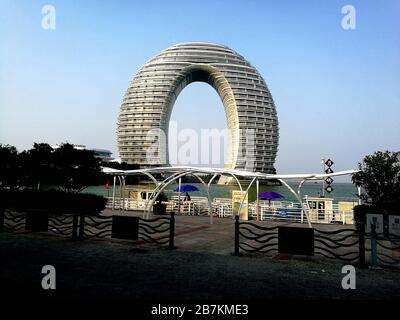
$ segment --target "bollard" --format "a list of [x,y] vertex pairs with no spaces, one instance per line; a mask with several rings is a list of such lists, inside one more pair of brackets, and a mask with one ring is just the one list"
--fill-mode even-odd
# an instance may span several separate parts
[[4,227],[5,213],[5,209],[1,207],[0,208],[0,233],[4,231]]
[[359,266],[360,268],[364,268],[366,267],[365,258],[365,224],[363,223],[358,223],[359,237]]
[[173,212],[169,215],[171,215],[170,220],[170,224],[169,245],[169,249],[172,250],[174,249],[174,240],[175,222],[175,212]]
[[78,236],[78,213],[73,213],[73,217],[72,232],[72,240],[76,240]]
[[85,215],[84,213],[80,213],[79,230],[79,240],[83,240],[84,238],[84,231],[85,219]]
[[376,229],[376,225],[375,223],[371,223],[371,266],[372,268],[376,268],[378,264],[377,259],[377,238]]
[[234,254],[235,256],[239,256],[239,215],[236,215],[235,218],[235,237],[234,250]]

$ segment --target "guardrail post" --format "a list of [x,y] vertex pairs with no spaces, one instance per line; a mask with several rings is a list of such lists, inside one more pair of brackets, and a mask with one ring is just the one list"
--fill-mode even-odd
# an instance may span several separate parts
[[73,214],[72,231],[72,239],[75,240],[77,239],[78,235],[78,213],[74,212]]
[[365,224],[363,223],[358,223],[359,237],[359,267],[364,268],[366,267],[365,258]]
[[377,238],[376,229],[376,225],[375,223],[371,223],[371,266],[372,268],[376,268],[378,264],[377,259]]
[[84,213],[80,213],[79,226],[79,240],[83,240],[84,238],[84,231],[85,219],[85,215]]
[[234,251],[234,255],[239,256],[239,215],[236,215],[235,218],[235,236]]
[[174,242],[175,224],[175,212],[171,212],[170,216],[170,224],[169,245],[169,249],[172,250],[174,249]]
[[5,212],[5,209],[1,207],[0,208],[0,233],[2,233],[4,229]]

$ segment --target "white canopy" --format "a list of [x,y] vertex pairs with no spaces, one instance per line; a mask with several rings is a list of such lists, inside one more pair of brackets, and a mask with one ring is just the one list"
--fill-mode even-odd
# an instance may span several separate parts
[[340,171],[328,174],[313,173],[307,174],[268,174],[257,172],[255,172],[217,168],[182,166],[171,166],[167,167],[160,167],[140,169],[130,170],[119,170],[106,167],[102,167],[102,171],[107,174],[114,175],[121,175],[125,176],[143,174],[150,173],[148,174],[161,173],[173,173],[189,171],[194,173],[215,174],[222,174],[233,175],[238,177],[263,179],[267,180],[276,179],[303,180],[303,179],[310,180],[322,180],[328,177],[348,175],[358,172],[358,170],[350,170]]
[[[145,210],[149,216],[150,209],[161,192],[170,184],[188,174],[194,175],[205,187],[209,204],[210,223],[212,223],[211,205],[211,197],[209,193],[210,182],[218,175],[230,175],[235,179],[241,191],[243,190],[239,178],[243,178],[252,179],[245,193],[245,197],[254,181],[263,180],[278,180],[292,192],[302,206],[302,216],[301,220],[303,221],[303,211],[306,215],[309,227],[311,227],[311,223],[308,216],[308,208],[303,205],[301,194],[301,185],[307,180],[323,180],[328,177],[337,176],[350,175],[359,171],[357,170],[348,170],[325,174],[319,174],[315,173],[309,174],[267,174],[263,173],[219,168],[214,168],[183,166],[170,166],[166,167],[159,167],[131,170],[119,170],[102,166],[102,171],[107,174],[114,176],[113,201],[113,209],[114,207],[115,189],[116,177],[120,180],[121,186],[125,185],[125,176],[144,174],[151,178],[155,185],[155,189],[147,200],[147,204]],[[160,182],[152,175],[156,173],[168,173],[172,175],[161,182]],[[296,192],[285,180],[294,180],[301,181]],[[198,174],[210,174],[214,176],[207,185],[204,181]],[[257,183],[257,194],[258,192],[258,181]],[[121,189],[121,198],[123,193]]]

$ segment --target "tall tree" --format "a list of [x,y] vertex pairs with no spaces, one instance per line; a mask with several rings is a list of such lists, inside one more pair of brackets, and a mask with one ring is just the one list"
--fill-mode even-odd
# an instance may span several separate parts
[[17,149],[13,146],[0,144],[0,188],[16,188],[19,186],[18,167],[18,153]]
[[96,158],[93,151],[75,149],[73,145],[65,143],[54,151],[54,161],[56,184],[60,189],[69,192],[79,192],[91,185],[103,183],[103,176],[101,172],[100,163],[99,159]]
[[352,178],[353,183],[364,188],[366,193],[361,196],[364,201],[380,209],[391,210],[400,206],[400,152],[378,151],[371,155],[365,156],[362,162],[358,164],[359,169],[360,171],[354,174]]
[[30,176],[33,181],[35,186],[37,186],[37,189],[40,189],[41,184],[51,184],[53,181],[54,168],[53,149],[49,144],[45,143],[34,143],[33,148],[28,151],[28,157],[30,161],[27,165],[30,171]]

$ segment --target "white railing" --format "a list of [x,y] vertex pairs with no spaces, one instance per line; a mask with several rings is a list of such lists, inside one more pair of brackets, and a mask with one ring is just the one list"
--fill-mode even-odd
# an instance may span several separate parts
[[[259,215],[257,218],[256,202],[248,204],[248,213],[249,219],[257,220],[269,220],[305,223],[307,222],[307,218],[299,203],[283,201],[274,201],[269,204],[268,201],[259,201]],[[161,202],[165,204],[167,213],[173,212],[185,215],[208,215],[209,208],[207,198],[203,197],[191,197],[191,201],[185,201],[183,196],[178,202],[178,196],[173,196],[170,200]],[[333,204],[332,209],[320,210],[311,210],[308,212],[311,223],[324,223],[353,224],[353,210],[339,210],[338,204]],[[212,204],[212,214],[222,218],[231,217],[237,212],[233,212],[231,199],[221,198],[215,198]],[[146,201],[141,201],[125,198],[115,198],[114,203],[114,209],[119,210],[144,210],[146,205]],[[113,209],[113,201],[111,197],[107,201],[107,208]]]
[[118,198],[116,197],[113,203],[113,198],[109,196],[106,206],[106,208],[110,209],[123,210],[141,210],[145,209],[146,201],[137,201],[132,199],[126,198]]
[[230,199],[222,198],[214,198],[214,200],[212,204],[212,210],[213,214],[219,217],[223,218],[228,217],[232,217],[233,212],[232,211],[232,202]]
[[[293,206],[283,206],[279,207],[262,204],[259,207],[259,220],[274,220],[278,221],[301,222],[307,222],[307,216],[298,203]],[[311,210],[307,212],[311,223],[328,223],[349,224],[353,224],[353,210],[339,210],[337,205],[334,205],[332,209],[322,210]],[[254,203],[249,204],[249,216],[253,219],[257,219],[256,206],[255,202]]]
[[[192,197],[190,201],[185,201],[183,196],[178,202],[178,196],[174,196],[171,200],[161,202],[166,205],[166,209],[167,213],[173,212],[182,214],[191,215],[195,215],[208,214],[208,203],[207,198],[201,197]],[[113,198],[109,197],[105,208],[119,210],[144,210],[146,207],[146,200],[139,201],[127,198],[115,198],[113,204]]]
[[[186,198],[183,196],[172,196],[170,201],[168,201],[170,207],[172,202],[173,208],[171,211],[175,211],[175,213],[183,214],[194,215],[208,214],[209,205],[208,204],[208,199],[205,197],[201,197],[191,196],[189,200],[183,200]],[[179,203],[180,208],[177,207]]]

